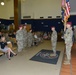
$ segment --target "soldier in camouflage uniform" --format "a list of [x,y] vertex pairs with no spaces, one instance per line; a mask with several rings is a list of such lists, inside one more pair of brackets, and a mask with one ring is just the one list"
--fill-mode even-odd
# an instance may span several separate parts
[[72,30],[71,23],[69,21],[66,26],[67,28],[66,33],[65,31],[64,37],[66,48],[66,54],[67,60],[63,62],[65,63],[63,64],[70,64],[71,56],[71,50],[73,43],[73,38],[72,40],[73,36],[73,31]]
[[23,49],[23,33],[22,26],[19,26],[19,29],[16,33],[16,37],[18,48],[18,52],[21,52]]
[[74,27],[74,40],[76,43],[76,27]]
[[34,40],[32,32],[32,29],[30,29],[30,30],[27,35],[28,35],[27,44],[28,42],[28,47],[31,47],[33,44]]
[[50,54],[50,56],[56,56],[56,50],[57,38],[57,33],[54,26],[53,28],[52,26],[51,31],[52,29],[51,40],[52,46],[53,54]]
[[23,37],[24,42],[23,46],[24,44],[24,48],[27,47],[27,34],[26,25],[24,25],[23,28],[23,33],[24,37],[23,35],[24,39]]

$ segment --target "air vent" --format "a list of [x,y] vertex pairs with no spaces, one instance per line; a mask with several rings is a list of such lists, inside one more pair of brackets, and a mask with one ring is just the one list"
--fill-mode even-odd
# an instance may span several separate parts
[[14,19],[14,17],[10,17],[10,19]]
[[45,17],[40,17],[40,19],[43,19]]
[[61,16],[56,16],[56,18],[61,18]]
[[27,18],[31,18],[31,16],[23,16],[23,19]]
[[48,16],[48,18],[52,18],[52,16]]

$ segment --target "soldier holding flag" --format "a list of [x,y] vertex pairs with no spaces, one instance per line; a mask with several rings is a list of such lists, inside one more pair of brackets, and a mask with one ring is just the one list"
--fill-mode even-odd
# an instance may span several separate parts
[[67,60],[63,62],[65,63],[63,64],[70,64],[71,56],[71,50],[73,43],[73,38],[72,40],[73,36],[73,33],[71,25],[71,22],[68,22],[66,26],[67,27],[66,32],[65,31],[64,37],[66,48],[66,56]]

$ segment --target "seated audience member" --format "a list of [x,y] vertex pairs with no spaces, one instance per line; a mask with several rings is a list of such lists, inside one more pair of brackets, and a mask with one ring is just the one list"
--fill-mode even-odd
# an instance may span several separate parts
[[17,43],[16,38],[16,32],[14,31],[12,35],[12,36],[11,40],[13,44],[16,44]]
[[36,33],[34,33],[34,45],[38,45],[38,41],[39,41],[38,37]]
[[0,40],[2,36],[2,32],[0,32]]
[[12,38],[11,36],[11,39],[8,35],[8,33],[5,33],[5,38],[7,42],[11,42],[8,44],[8,48],[9,47],[14,50],[17,48],[13,47],[14,44],[16,44],[16,38]]
[[48,40],[50,40],[51,36],[50,32],[48,32]]
[[8,33],[5,33],[5,38],[7,42],[10,41]]
[[48,36],[46,32],[45,32],[43,36],[43,39],[48,39]]
[[10,57],[11,53],[15,56],[18,55],[12,51],[11,48],[10,49],[7,45],[11,42],[6,42],[5,38],[6,37],[2,36],[0,42],[0,49],[2,52],[7,53],[8,58],[10,61]]
[[5,32],[5,38],[7,42],[11,42],[7,45],[12,49],[12,42],[9,37],[7,32],[6,34]]
[[41,42],[43,42],[43,32],[40,33]]
[[11,37],[12,37],[12,33],[8,33],[8,36]]
[[41,32],[39,32],[37,33],[38,41],[38,42],[42,42],[42,39]]
[[30,30],[27,34],[27,41],[28,47],[29,47],[33,46],[33,42],[34,40],[32,32],[32,29],[30,29]]
[[12,37],[12,38],[16,38],[16,32],[13,32]]

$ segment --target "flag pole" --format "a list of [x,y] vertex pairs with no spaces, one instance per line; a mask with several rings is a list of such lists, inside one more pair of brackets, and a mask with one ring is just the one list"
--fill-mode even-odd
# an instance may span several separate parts
[[64,21],[64,33],[66,31],[66,27],[67,21]]

